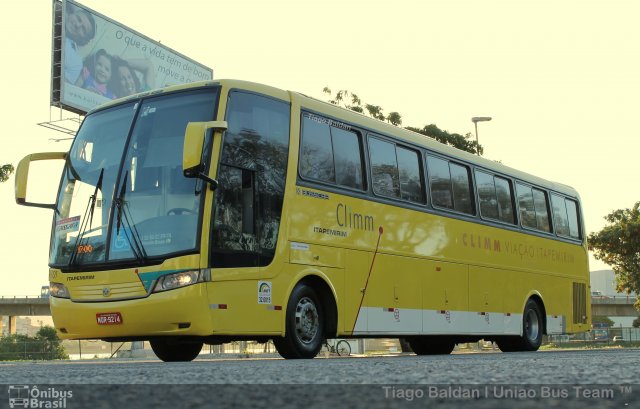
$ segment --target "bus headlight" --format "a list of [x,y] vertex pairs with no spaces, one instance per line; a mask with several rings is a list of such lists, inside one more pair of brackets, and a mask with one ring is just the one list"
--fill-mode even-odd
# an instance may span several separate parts
[[53,297],[70,299],[70,295],[68,290],[63,284],[51,282],[49,288],[49,294]]
[[158,292],[165,291],[188,286],[201,282],[209,281],[210,276],[210,272],[209,268],[204,270],[192,270],[169,274],[160,277],[155,286],[153,292]]

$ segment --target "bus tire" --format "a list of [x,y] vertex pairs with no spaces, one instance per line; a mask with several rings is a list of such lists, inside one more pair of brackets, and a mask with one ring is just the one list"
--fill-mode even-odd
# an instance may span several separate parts
[[324,323],[325,319],[323,309],[316,291],[310,286],[303,283],[299,283],[292,292],[287,305],[285,320],[285,337],[277,337],[273,339],[274,344],[279,354],[286,359],[310,359],[315,357],[321,349],[324,336]]
[[443,355],[450,354],[455,347],[456,343],[454,340],[446,337],[428,336],[419,336],[415,337],[408,337],[407,340],[412,350],[418,355]]
[[534,299],[529,299],[525,306],[523,320],[523,335],[521,341],[523,351],[537,351],[541,345],[544,329],[544,319],[540,305]]
[[502,337],[496,340],[499,349],[503,352],[537,351],[541,345],[544,329],[544,319],[540,305],[534,299],[529,299],[525,306],[522,325],[522,336]]
[[158,338],[149,341],[153,351],[158,358],[165,362],[188,362],[194,360],[199,354],[203,346],[203,342],[197,341],[184,341],[172,340],[168,338]]
[[519,343],[519,337],[512,337],[507,336],[501,337],[496,339],[496,343],[501,352],[515,352],[519,351],[518,347]]

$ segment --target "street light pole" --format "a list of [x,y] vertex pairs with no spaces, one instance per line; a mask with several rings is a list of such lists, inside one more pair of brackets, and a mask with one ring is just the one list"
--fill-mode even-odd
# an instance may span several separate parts
[[476,143],[477,145],[476,147],[478,156],[480,155],[479,148],[478,130],[478,126],[477,123],[480,122],[490,121],[493,119],[490,117],[472,117],[471,119],[475,126]]

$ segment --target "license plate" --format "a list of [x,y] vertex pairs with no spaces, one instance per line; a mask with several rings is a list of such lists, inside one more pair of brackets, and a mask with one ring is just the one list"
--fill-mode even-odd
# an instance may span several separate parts
[[111,312],[109,313],[97,313],[96,315],[97,325],[117,325],[122,324],[123,320],[120,312]]

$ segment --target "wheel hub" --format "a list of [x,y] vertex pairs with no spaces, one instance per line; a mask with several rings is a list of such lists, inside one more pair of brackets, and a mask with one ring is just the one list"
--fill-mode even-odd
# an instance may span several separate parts
[[317,309],[314,303],[311,299],[304,297],[297,304],[295,317],[296,325],[296,333],[299,339],[304,343],[310,343],[316,335],[319,329],[319,318]]
[[533,342],[537,340],[539,333],[540,328],[538,316],[534,310],[528,310],[525,321],[525,333],[528,339]]

